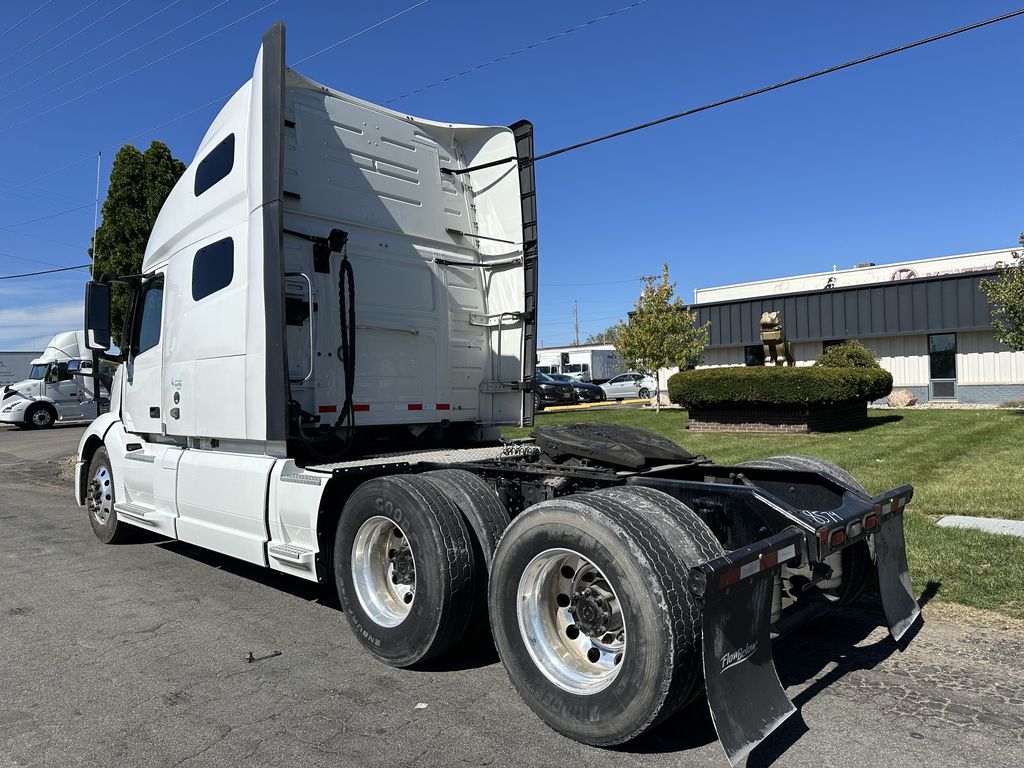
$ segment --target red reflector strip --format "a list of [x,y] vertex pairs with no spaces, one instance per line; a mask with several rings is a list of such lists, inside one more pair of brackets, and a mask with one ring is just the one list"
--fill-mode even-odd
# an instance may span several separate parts
[[450,410],[450,404],[446,403],[437,403],[436,405],[436,409],[439,410]]
[[723,588],[737,582],[740,578],[740,568],[735,568],[720,575],[719,580],[719,587]]
[[423,403],[409,403],[407,407],[411,411],[419,411],[423,410]]
[[744,579],[770,569],[795,557],[796,553],[795,545],[791,544],[779,550],[767,552],[757,559],[748,562],[737,568],[732,569],[720,575],[719,580],[719,587],[723,588]]
[[353,411],[359,412],[362,411],[370,411],[370,404],[354,404],[352,407]]
[[322,405],[318,407],[318,413],[337,413],[337,405]]

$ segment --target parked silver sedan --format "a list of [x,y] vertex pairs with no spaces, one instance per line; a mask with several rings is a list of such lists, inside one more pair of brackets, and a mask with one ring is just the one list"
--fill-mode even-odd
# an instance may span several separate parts
[[619,401],[628,398],[639,398],[646,399],[652,396],[657,390],[657,385],[653,377],[642,373],[630,372],[615,377],[601,385],[607,397]]

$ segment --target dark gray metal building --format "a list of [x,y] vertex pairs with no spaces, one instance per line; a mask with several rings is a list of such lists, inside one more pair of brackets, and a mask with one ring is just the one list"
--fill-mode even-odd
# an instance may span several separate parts
[[1024,352],[1015,352],[998,343],[993,336],[991,310],[979,282],[996,274],[994,269],[973,267],[928,277],[916,277],[917,272],[905,264],[884,268],[871,265],[873,274],[892,272],[890,280],[843,286],[830,273],[777,280],[773,286],[804,287],[815,277],[822,288],[715,300],[713,295],[732,296],[764,290],[764,282],[697,291],[700,302],[694,305],[701,323],[710,322],[710,342],[705,352],[703,366],[764,364],[758,324],[763,312],[781,311],[786,336],[792,343],[798,365],[810,365],[827,346],[849,339],[859,339],[879,357],[881,364],[893,374],[895,387],[914,391],[920,402],[936,399],[973,403],[999,403],[1010,400],[1024,400]]

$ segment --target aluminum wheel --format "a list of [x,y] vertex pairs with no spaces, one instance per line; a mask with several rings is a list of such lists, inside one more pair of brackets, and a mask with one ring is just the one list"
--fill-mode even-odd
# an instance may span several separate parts
[[351,568],[355,593],[361,607],[372,620],[382,627],[395,627],[402,623],[410,613],[415,594],[415,560],[404,531],[391,519],[379,515],[366,520],[357,531],[352,547]]
[[89,486],[87,501],[90,513],[101,526],[106,524],[112,512],[113,498],[113,491],[109,469],[104,464],[97,467]]
[[45,407],[38,407],[33,409],[29,416],[34,427],[49,427],[53,420],[51,412]]
[[519,629],[534,663],[552,683],[573,694],[586,695],[597,693],[610,685],[619,672],[626,644],[625,629],[618,599],[613,588],[600,569],[585,557],[571,550],[558,548],[543,551],[531,560],[520,578],[517,611]]

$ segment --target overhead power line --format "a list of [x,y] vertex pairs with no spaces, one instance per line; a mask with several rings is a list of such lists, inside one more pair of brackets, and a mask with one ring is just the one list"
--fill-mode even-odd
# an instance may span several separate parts
[[17,22],[0,33],[0,38],[2,38],[43,9],[52,3],[54,0],[46,0],[42,4],[22,18]]
[[101,0],[94,0],[83,8],[81,8],[70,16],[58,24],[49,28],[44,32],[23,45],[19,48],[0,60],[0,64],[3,64],[51,33],[62,27],[97,4]]
[[0,226],[0,230],[9,230],[18,227],[58,217],[87,208],[93,207],[94,203],[87,203],[87,204],[64,210],[55,213],[32,219],[12,224]]
[[499,57],[470,67],[454,74],[385,101],[384,104],[390,104],[449,82],[453,80],[507,60],[517,55],[531,50],[607,19],[645,4],[649,0],[636,0],[638,1],[554,34]]
[[276,4],[280,0],[271,0],[271,1],[233,21],[189,43],[115,78],[72,98],[66,100],[38,113],[0,129],[1,133],[29,122],[58,110],[121,81],[172,57],[238,24]]
[[30,59],[4,75],[0,76],[0,81],[4,80],[40,59],[58,49],[85,32],[89,29],[103,21],[131,2],[131,0],[126,0],[117,6],[89,24],[79,29],[79,30],[43,52]]
[[401,16],[431,1],[429,0],[420,0],[420,1],[386,18],[379,21],[372,25],[311,54],[295,62],[290,66],[297,66],[328,51],[340,46]]
[[53,269],[34,272],[0,276],[0,280],[7,280],[30,277],[50,274],[80,269],[88,269],[92,267],[92,263],[65,267]]
[[[158,125],[141,132],[101,150],[103,153],[115,150],[126,144],[153,133],[165,127],[211,107],[224,102],[232,96],[232,92],[169,119]],[[81,164],[95,159],[95,154],[91,153],[85,156],[25,181],[0,190],[0,195],[9,192],[18,190]],[[290,66],[295,66],[339,45],[349,41],[390,21],[413,9],[418,6],[413,6],[371,25],[347,37],[296,62]]]
[[706,111],[847,69],[971,31],[1024,15],[1024,8],[935,35],[813,72],[707,104],[643,123],[577,143],[536,156],[533,161],[542,160],[678,119]]
[[28,81],[0,98],[5,99],[54,74],[109,44],[170,9],[183,0],[173,0],[169,4],[151,14],[86,51],[65,61],[51,70]]

